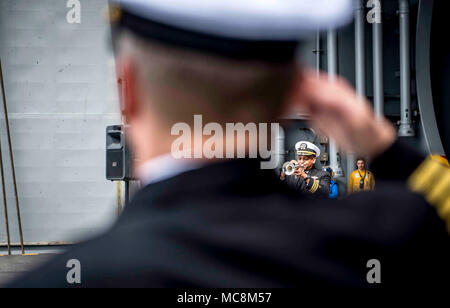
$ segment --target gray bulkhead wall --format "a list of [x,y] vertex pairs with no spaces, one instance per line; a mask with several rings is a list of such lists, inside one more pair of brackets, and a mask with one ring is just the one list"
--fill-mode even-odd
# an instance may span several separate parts
[[[116,184],[105,180],[105,126],[120,123],[113,57],[108,42],[109,28],[101,16],[107,0],[81,0],[81,23],[68,24],[65,16],[70,9],[66,7],[68,0],[0,0],[0,56],[2,61],[15,161],[24,238],[25,242],[70,242],[99,232],[110,225],[117,215],[116,202]],[[5,130],[3,108],[0,108],[0,132],[6,175],[11,242],[19,242],[19,236]],[[0,243],[6,243],[3,207],[0,216]],[[1,253],[7,248],[0,248]]]
[[[384,110],[385,114],[395,125],[400,119],[400,66],[399,33],[398,0],[383,1],[383,46]],[[337,37],[338,49],[338,72],[355,87],[355,49],[354,24],[352,23],[338,31]],[[366,22],[365,27],[366,88],[366,96],[371,103],[373,102],[373,83],[372,26]],[[290,131],[286,131],[286,151],[301,137],[311,141],[315,138],[310,132],[304,129],[305,123],[294,124],[290,123]],[[314,37],[310,40],[304,43],[301,49],[300,62],[312,68],[316,66],[314,51],[315,47]],[[421,124],[418,118],[414,117],[414,125],[417,136],[408,138],[412,145],[425,152],[423,137],[419,128]],[[410,0],[411,18],[411,46],[412,58],[414,54],[414,38],[416,22],[415,22],[418,0]],[[321,40],[321,67],[322,71],[327,71],[327,55],[326,35],[322,31]],[[411,90],[412,110],[418,111],[416,93],[413,81]],[[342,169],[346,170],[347,163],[345,155],[339,154]],[[346,179],[338,179],[341,191],[346,187]],[[415,74],[414,62],[411,62],[411,74],[413,79]],[[369,11],[366,7],[365,14]]]

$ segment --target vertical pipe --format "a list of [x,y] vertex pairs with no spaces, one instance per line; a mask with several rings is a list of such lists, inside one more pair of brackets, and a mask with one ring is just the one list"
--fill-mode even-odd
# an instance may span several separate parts
[[366,74],[365,51],[365,19],[364,4],[364,0],[358,0],[355,15],[355,65],[356,85],[356,89],[357,93],[360,97],[364,97],[366,94]]
[[331,80],[335,80],[337,73],[337,38],[336,31],[334,30],[329,30],[327,33],[327,40],[328,58],[327,56],[328,64],[328,71],[329,79]]
[[374,104],[375,114],[377,118],[383,117],[384,113],[384,98],[383,75],[383,35],[382,12],[382,6],[381,1],[378,4],[380,9],[375,13],[380,14],[379,22],[375,21],[372,25],[373,31],[373,68],[374,90]]
[[317,31],[316,38],[315,54],[316,60],[316,71],[318,76],[319,76],[321,67],[321,44],[320,31]]
[[401,108],[400,113],[401,118],[400,121],[400,125],[398,133],[399,136],[414,136],[414,132],[411,119],[411,107],[410,84],[410,44],[409,12],[409,0],[399,0],[399,15],[400,37],[400,92],[401,96],[400,103]]
[[[328,51],[327,56],[328,62],[328,75],[330,80],[332,81],[336,79],[337,71],[337,34],[335,30],[329,30],[327,33],[327,49]],[[343,177],[343,172],[338,160],[337,146],[334,140],[330,139],[329,142],[330,166],[333,170],[336,177]]]
[[1,146],[1,140],[0,143],[0,171],[2,190],[3,202],[4,206],[5,222],[7,241],[8,255],[11,255],[11,245],[10,241],[9,224],[8,216],[7,203],[6,195],[5,182],[2,153]]
[[17,185],[15,171],[14,162],[10,132],[9,123],[8,113],[7,109],[6,96],[5,92],[3,74],[2,70],[1,61],[0,62],[0,78],[3,98],[3,102],[5,118],[6,123],[7,133],[9,149],[11,168],[13,180],[15,197],[16,203],[16,207],[18,222],[20,238],[21,250],[23,255],[25,253],[24,249],[24,245],[22,227],[21,219],[19,202],[17,189]]
[[[365,11],[364,0],[357,0],[355,8],[355,70],[356,90],[359,97],[365,97],[366,93],[366,74],[365,51]],[[354,169],[355,165],[355,156],[352,152],[347,155],[347,171],[346,178],[348,184],[349,176]]]

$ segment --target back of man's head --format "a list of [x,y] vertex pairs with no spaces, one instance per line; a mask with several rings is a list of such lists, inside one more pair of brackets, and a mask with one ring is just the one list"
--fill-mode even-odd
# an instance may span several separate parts
[[124,31],[117,37],[117,58],[130,60],[136,70],[137,79],[136,83],[140,90],[140,100],[145,100],[150,106],[151,110],[169,126],[177,122],[192,123],[194,114],[201,114],[204,121],[221,123],[230,122],[267,122],[277,118],[290,92],[296,69],[295,60],[280,63],[251,60],[238,60],[204,52],[176,47],[154,41],[145,40],[128,31]]

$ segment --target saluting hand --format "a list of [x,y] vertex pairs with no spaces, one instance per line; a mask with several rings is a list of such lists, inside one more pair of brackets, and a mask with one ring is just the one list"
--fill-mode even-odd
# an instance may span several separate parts
[[342,149],[372,158],[378,156],[394,143],[396,136],[395,128],[383,117],[376,119],[372,110],[368,102],[365,98],[360,98],[351,86],[343,78],[339,77],[332,81],[329,80],[327,74],[320,74],[318,77],[316,72],[305,70],[298,77],[290,107],[297,111],[305,112],[309,115],[312,126],[328,136],[333,138]]

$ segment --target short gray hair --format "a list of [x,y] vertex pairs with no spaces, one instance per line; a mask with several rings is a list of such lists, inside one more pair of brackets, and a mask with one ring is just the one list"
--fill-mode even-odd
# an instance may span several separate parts
[[291,88],[296,68],[296,62],[284,63],[272,63],[257,61],[238,60],[163,44],[153,41],[144,40],[128,31],[124,31],[118,39],[118,55],[130,57],[137,63],[138,75],[151,99],[161,116],[170,122],[192,122],[194,114],[202,114],[205,120],[220,122],[241,120],[236,118],[238,114],[246,113],[250,117],[249,121],[268,121],[278,116]]

